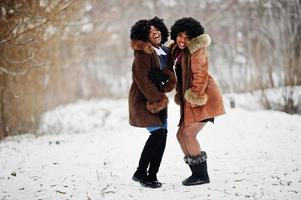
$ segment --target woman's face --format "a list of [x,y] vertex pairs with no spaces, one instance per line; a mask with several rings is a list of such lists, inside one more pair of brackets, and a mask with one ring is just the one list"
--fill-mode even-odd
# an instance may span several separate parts
[[190,43],[191,42],[189,38],[186,34],[185,32],[181,32],[177,35],[176,40],[176,42],[179,48],[181,49],[185,49]]
[[160,46],[161,42],[161,32],[155,27],[151,25],[151,27],[148,37],[149,42],[154,46],[156,47]]

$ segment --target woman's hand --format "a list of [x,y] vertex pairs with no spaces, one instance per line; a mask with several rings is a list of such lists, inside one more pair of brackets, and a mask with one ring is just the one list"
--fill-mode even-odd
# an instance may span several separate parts
[[198,105],[193,103],[190,103],[192,108],[196,108]]
[[156,84],[163,83],[161,82],[166,83],[168,81],[169,77],[169,76],[159,69],[152,69],[154,70],[150,70],[148,74],[148,78],[152,83]]

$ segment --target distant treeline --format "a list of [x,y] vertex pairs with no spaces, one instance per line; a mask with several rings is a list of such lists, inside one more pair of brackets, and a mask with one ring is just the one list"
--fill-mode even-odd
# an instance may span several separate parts
[[[157,16],[163,18],[169,28],[176,19],[186,16],[191,16],[199,20],[205,26],[206,32],[212,36],[212,44],[209,50],[210,71],[215,75],[224,93],[233,92],[246,92],[262,90],[263,104],[269,109],[269,100],[264,91],[268,88],[301,85],[300,47],[301,43],[301,0],[257,0],[253,1],[229,0],[211,1],[193,0],[189,1],[175,0],[114,0],[110,1],[102,0],[93,1],[81,0],[1,0],[0,7],[0,138],[9,135],[35,131],[42,113],[59,105],[82,99],[105,97],[126,97],[131,80],[131,65],[133,53],[129,46],[129,31],[132,24],[139,19]],[[298,104],[293,100],[294,90],[288,91],[284,88],[283,97],[287,107],[280,109],[290,113],[294,113]]]

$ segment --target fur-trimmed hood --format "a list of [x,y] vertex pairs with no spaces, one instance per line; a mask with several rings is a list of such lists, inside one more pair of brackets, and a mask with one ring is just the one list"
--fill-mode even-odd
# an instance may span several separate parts
[[145,42],[141,40],[131,40],[130,45],[131,46],[133,50],[142,51],[146,52],[148,54],[153,54],[151,53],[155,50],[152,47],[152,46],[149,42]]
[[203,47],[208,46],[210,45],[211,41],[211,39],[209,35],[207,34],[203,34],[191,39],[191,42],[187,48],[188,48],[191,54],[192,54],[197,50]]

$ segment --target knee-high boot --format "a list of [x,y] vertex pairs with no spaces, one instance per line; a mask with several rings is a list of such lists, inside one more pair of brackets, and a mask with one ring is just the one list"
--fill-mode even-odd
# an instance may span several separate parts
[[[150,163],[149,169],[148,173],[149,172],[148,176],[149,180],[154,181],[158,181],[156,176],[159,170],[161,163],[163,155],[165,150],[167,137],[167,130],[165,129],[160,129],[160,134],[162,134],[161,140],[158,144],[157,150],[154,153],[154,155]],[[157,134],[159,133],[154,133]]]
[[159,130],[163,130],[162,129],[158,129],[158,130],[151,132],[151,134],[146,142],[140,157],[138,167],[132,178],[135,181],[139,181],[140,184],[146,187],[149,187],[154,188],[159,186],[154,182],[149,180],[148,181],[147,172],[148,166],[149,166],[151,161],[152,161],[155,154],[161,142],[164,137],[164,132]]

